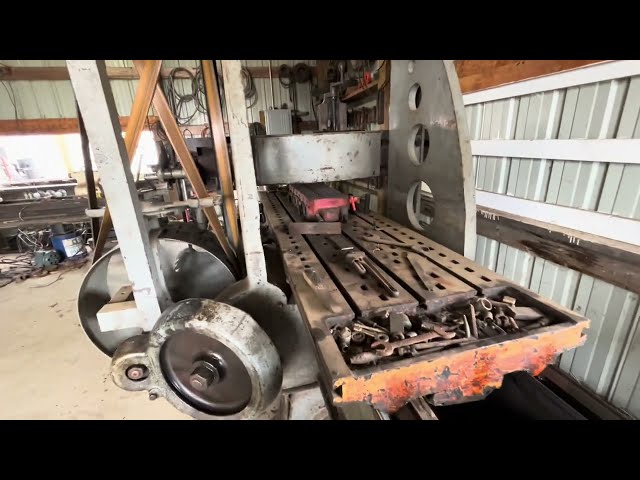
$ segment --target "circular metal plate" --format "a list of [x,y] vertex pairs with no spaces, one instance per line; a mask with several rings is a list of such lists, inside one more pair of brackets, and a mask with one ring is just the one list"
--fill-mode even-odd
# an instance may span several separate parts
[[[163,346],[160,352],[160,361],[162,370],[168,382],[183,400],[200,411],[219,416],[236,414],[246,407],[250,400],[252,392],[251,379],[247,370],[240,359],[226,346],[219,341],[206,335],[186,330],[170,336]],[[192,374],[197,365],[202,361],[215,366],[218,378],[205,388],[195,388],[191,383]]]
[[[173,224],[162,229],[155,235],[150,235],[152,248],[156,251],[169,293],[174,302],[193,297],[212,299],[225,288],[234,282],[235,278],[230,267],[224,260],[225,256],[212,233],[201,230],[196,225],[184,224]],[[117,246],[98,260],[86,274],[78,294],[78,312],[83,329],[94,344],[107,355],[111,356],[123,341],[142,332],[139,328],[125,329],[103,333],[99,327],[96,314],[121,287],[130,284],[120,250]]]

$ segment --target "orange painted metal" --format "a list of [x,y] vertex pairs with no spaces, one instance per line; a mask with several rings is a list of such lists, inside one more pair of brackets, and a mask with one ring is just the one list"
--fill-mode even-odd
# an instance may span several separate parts
[[341,378],[334,383],[334,388],[341,389],[341,395],[335,398],[335,403],[366,402],[381,410],[395,412],[411,399],[433,394],[450,392],[455,398],[483,396],[502,385],[503,376],[514,371],[524,370],[536,376],[561,353],[583,344],[586,338],[582,332],[590,323],[586,320],[577,324],[549,326],[529,336],[481,346],[477,344],[447,353],[435,353],[425,357],[400,361],[378,370],[374,368],[355,372],[353,377]]

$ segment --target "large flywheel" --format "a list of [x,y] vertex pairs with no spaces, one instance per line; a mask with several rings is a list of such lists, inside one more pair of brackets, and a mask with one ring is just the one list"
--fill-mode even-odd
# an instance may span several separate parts
[[129,390],[148,390],[151,399],[163,396],[180,411],[199,419],[239,419],[272,418],[281,412],[282,365],[276,348],[266,333],[249,314],[231,305],[207,299],[186,299],[165,310],[151,332],[135,336],[122,343],[113,356],[111,373],[115,383],[122,388]]
[[[236,280],[231,268],[219,244],[211,232],[205,231],[192,224],[174,223],[150,233],[151,247],[156,251],[169,294],[174,302],[189,298],[214,298],[224,289]],[[92,342],[107,355],[112,356],[120,344],[125,340],[143,332],[138,328],[132,328],[103,332],[99,328],[97,313],[113,296],[121,287],[129,283],[125,265],[119,248],[117,246],[99,259],[86,274],[78,295],[78,309],[81,325]]]

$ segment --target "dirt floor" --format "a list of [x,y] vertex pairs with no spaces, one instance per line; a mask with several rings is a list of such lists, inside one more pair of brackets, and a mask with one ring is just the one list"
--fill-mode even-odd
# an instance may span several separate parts
[[45,277],[8,285],[0,289],[0,389],[2,396],[0,403],[0,419],[188,419],[163,399],[149,401],[146,392],[125,392],[114,385],[109,375],[110,359],[93,346],[82,330],[76,312],[76,297],[86,266],[81,269],[65,272],[59,280],[51,284],[60,274],[53,273]]

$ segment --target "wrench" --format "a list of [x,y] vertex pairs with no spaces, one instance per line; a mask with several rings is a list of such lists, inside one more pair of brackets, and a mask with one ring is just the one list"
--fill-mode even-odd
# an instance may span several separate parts
[[367,233],[360,239],[362,240],[376,243],[386,245],[403,247],[407,248],[411,247],[411,244],[394,240],[385,239],[375,234]]
[[406,257],[413,269],[416,273],[420,279],[424,286],[427,291],[434,291],[430,281],[430,277],[429,277],[424,269],[419,263],[425,258],[415,253],[407,253]]
[[383,347],[375,352],[381,357],[391,356],[395,350],[400,347],[406,347],[421,343],[424,343],[436,338],[451,339],[455,337],[455,332],[448,332],[440,331],[440,333],[433,331],[420,335],[393,342],[376,341],[371,344],[371,347],[375,349],[379,347]]

